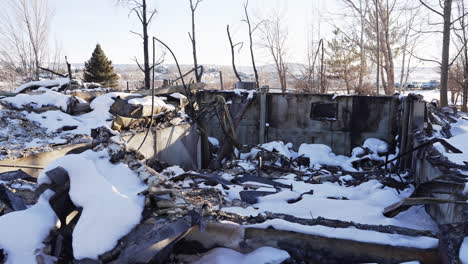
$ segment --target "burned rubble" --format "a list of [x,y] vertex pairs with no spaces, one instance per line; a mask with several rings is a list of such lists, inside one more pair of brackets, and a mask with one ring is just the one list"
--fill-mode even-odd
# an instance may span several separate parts
[[[466,232],[466,165],[450,161],[451,154],[463,154],[464,149],[450,139],[458,134],[452,127],[464,117],[450,109],[439,109],[414,97],[380,99],[395,116],[381,121],[380,127],[352,126],[361,128],[361,134],[341,129],[346,123],[342,114],[355,121],[355,114],[364,111],[351,103],[354,98],[343,98],[343,104],[330,97],[324,99],[333,103],[337,116],[318,120],[314,115],[311,122],[320,124],[319,129],[331,128],[330,134],[343,135],[341,150],[327,146],[328,136],[295,117],[300,126],[290,131],[305,138],[299,129],[310,130],[315,140],[290,143],[281,142],[282,118],[270,114],[262,122],[268,125],[260,137],[268,140],[251,145],[254,135],[247,136],[253,124],[249,122],[263,115],[256,104],[259,97],[266,96],[266,102],[303,100],[292,95],[271,97],[260,92],[237,91],[198,95],[188,94],[186,86],[153,96],[113,93],[94,98],[87,113],[75,115],[81,122],[76,129],[48,131],[44,125],[26,118],[24,112],[5,104],[1,113],[10,119],[16,113],[23,121],[22,125],[5,127],[33,137],[54,139],[61,135],[87,138],[86,145],[76,148],[63,157],[50,161],[36,178],[18,169],[0,173],[0,259],[9,264],[26,260],[38,263],[204,263],[223,255],[235,254],[240,259],[265,259],[265,263],[401,263],[411,261],[423,263],[456,263]],[[174,156],[182,160],[188,147],[197,153],[187,167],[174,161]],[[12,236],[26,236],[35,234],[31,242],[19,245],[7,239]],[[12,222],[29,220],[42,223],[20,226],[17,232],[7,229]],[[101,120],[90,125],[81,125],[92,117]],[[62,108],[43,112],[55,111],[75,117]],[[383,126],[389,127],[387,136],[378,129]],[[76,134],[69,131],[89,129],[89,132]],[[182,147],[172,147],[179,139]],[[161,155],[167,149],[173,156]],[[181,129],[180,134],[174,134],[175,129]],[[379,113],[372,113],[374,120]]]

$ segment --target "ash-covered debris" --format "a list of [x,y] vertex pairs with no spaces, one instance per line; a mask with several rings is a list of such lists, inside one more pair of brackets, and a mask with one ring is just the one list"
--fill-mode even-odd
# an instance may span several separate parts
[[[338,172],[340,166],[330,167],[310,160],[306,166],[298,164],[291,149],[289,157],[264,148],[249,160],[238,160],[228,163],[220,170],[186,171],[176,166],[168,166],[153,162],[158,172],[147,165],[139,153],[127,149],[116,133],[103,127],[93,131],[94,141],[92,149],[66,156],[51,163],[38,178],[38,187],[34,186],[29,190],[39,198],[26,210],[14,209],[0,218],[0,244],[7,261],[18,263],[50,261],[58,263],[170,263],[187,263],[191,261],[207,261],[216,257],[216,247],[229,247],[228,242],[213,246],[201,246],[197,252],[203,255],[187,255],[184,249],[194,235],[200,232],[209,238],[213,234],[212,224],[221,221],[235,222],[241,228],[257,230],[270,226],[278,230],[287,230],[307,234],[309,228],[327,227],[340,230],[339,235],[315,230],[316,235],[376,243],[392,243],[396,246],[414,247],[409,241],[420,243],[422,248],[432,248],[437,241],[429,230],[434,230],[421,209],[414,210],[405,217],[390,220],[382,215],[382,210],[390,201],[406,195],[412,190],[408,183],[401,194],[379,182],[379,178],[370,178],[354,184],[347,184],[352,178],[343,171]],[[278,243],[276,249],[269,247],[262,254],[280,249],[282,257],[278,263],[285,261],[304,261],[303,257],[290,253]],[[240,253],[235,253],[240,248],[232,248],[230,252],[244,259],[261,252],[254,249],[261,248],[245,240],[246,246]],[[24,222],[36,221],[42,223],[25,226],[22,232],[9,232],[10,224],[20,219]],[[7,240],[13,236],[22,236],[35,235],[29,244],[17,245]],[[18,172],[17,177],[9,175],[2,178],[12,187],[28,177]],[[357,227],[361,235],[356,238],[345,233]],[[348,212],[366,208],[366,217]],[[335,175],[329,180],[316,181],[312,177]],[[380,233],[381,242],[371,238],[375,232]],[[390,225],[389,229],[378,228],[379,225]],[[390,242],[397,235],[401,242]],[[281,164],[282,160],[288,160],[288,167]],[[418,223],[410,221],[418,216]],[[60,225],[52,225],[58,218]],[[421,225],[421,219],[426,219],[427,223]],[[17,255],[18,251],[31,253]],[[264,247],[268,247],[268,243],[262,241]]]
[[54,133],[50,133],[47,128],[41,125],[40,123],[30,120],[25,112],[4,109],[0,111],[0,160],[12,159],[19,158],[42,152],[52,151],[53,147],[66,144],[76,144],[86,142],[88,141],[87,136],[68,133],[64,131],[57,131]]
[[[413,194],[426,194],[424,188],[432,190],[432,186],[421,186],[412,171],[402,171],[399,162],[408,153],[400,153],[398,148],[378,139],[368,139],[349,156],[336,155],[329,146],[318,144],[304,144],[297,146],[277,141],[255,146],[236,146],[235,125],[242,118],[243,110],[236,113],[237,118],[230,121],[224,103],[217,105],[220,116],[224,118],[226,138],[222,144],[215,138],[208,139],[212,145],[221,146],[211,158],[219,163],[210,169],[185,170],[175,164],[167,164],[154,159],[146,160],[142,154],[126,145],[121,135],[195,122],[184,114],[185,99],[179,95],[151,98],[133,95],[113,93],[98,97],[90,104],[91,112],[79,115],[67,115],[80,124],[65,122],[66,126],[77,125],[77,129],[60,129],[47,125],[41,126],[54,135],[81,135],[81,130],[89,139],[90,144],[50,163],[41,174],[36,183],[22,173],[0,175],[0,204],[4,214],[0,218],[0,247],[7,262],[17,263],[222,263],[225,257],[239,262],[255,260],[261,263],[362,263],[366,262],[397,263],[416,260],[425,263],[435,263],[440,260],[437,254],[439,238],[444,239],[437,226]],[[389,215],[386,210],[397,203],[401,203]],[[26,243],[16,243],[19,238],[32,238]],[[22,230],[12,230],[11,226],[20,225]],[[58,109],[61,118],[67,114]],[[451,122],[451,132],[455,136],[454,126]],[[233,145],[231,150],[222,145]]]

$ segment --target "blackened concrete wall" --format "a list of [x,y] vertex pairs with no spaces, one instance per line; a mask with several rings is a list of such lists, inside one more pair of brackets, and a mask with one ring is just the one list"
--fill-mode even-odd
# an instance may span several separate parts
[[[267,98],[266,115],[265,142],[280,140],[293,143],[296,149],[303,143],[313,143],[329,145],[337,154],[349,155],[354,147],[359,146],[368,138],[379,138],[392,144],[397,134],[397,125],[399,106],[399,97],[377,96],[342,96],[306,94],[274,94],[268,93]],[[256,93],[238,129],[238,138],[241,144],[249,144],[254,145],[259,143],[260,94]],[[223,96],[228,103],[231,114],[235,117],[247,99],[248,93],[236,94],[232,92],[214,91],[206,91],[198,94],[198,101],[202,104],[211,104],[217,95]],[[224,138],[215,113],[204,117],[207,125],[208,134],[220,140]]]

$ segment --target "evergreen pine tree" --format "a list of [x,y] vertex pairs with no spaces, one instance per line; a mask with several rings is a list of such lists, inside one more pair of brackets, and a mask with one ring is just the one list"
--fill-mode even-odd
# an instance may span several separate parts
[[99,83],[106,87],[116,87],[118,83],[117,82],[119,78],[117,74],[115,73],[113,68],[112,63],[106,56],[101,48],[100,44],[97,44],[94,50],[90,59],[85,63],[84,76],[84,82],[94,82]]
[[359,66],[358,62],[359,58],[359,54],[356,50],[356,47],[351,40],[348,39],[339,29],[333,31],[334,37],[328,44],[328,51],[329,59],[326,60],[327,68],[327,73],[328,77],[336,80],[343,81],[345,85],[348,94],[355,90],[357,85],[356,81],[358,80],[359,76]]

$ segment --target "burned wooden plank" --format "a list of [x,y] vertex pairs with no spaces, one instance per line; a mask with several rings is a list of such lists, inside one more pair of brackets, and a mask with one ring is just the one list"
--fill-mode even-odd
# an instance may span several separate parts
[[426,264],[433,264],[440,263],[440,259],[435,248],[425,249],[410,247],[395,246],[365,242],[348,239],[344,239],[324,236],[271,229],[249,228],[245,228],[245,244],[252,248],[257,248],[261,246],[270,246],[286,250],[294,259],[308,263],[367,263],[371,262],[384,263],[398,263],[416,260]]
[[419,197],[415,198],[406,198],[385,208],[383,214],[387,217],[394,217],[400,213],[407,210],[412,206],[417,205],[437,204],[452,203],[466,205],[468,205],[468,202],[464,201],[459,201],[447,199],[434,198],[430,197]]
[[183,174],[170,179],[176,182],[179,181],[183,180],[187,178],[191,178],[200,179],[204,180],[207,184],[212,185],[216,185],[220,184],[226,187],[229,185],[233,185],[233,183],[229,181],[226,180],[220,176],[215,174],[211,174],[197,173],[198,174],[192,173],[185,173]]
[[319,217],[311,219],[299,218],[291,215],[274,213],[266,215],[260,215],[253,217],[244,217],[236,214],[225,212],[215,212],[213,216],[217,219],[222,220],[227,220],[239,223],[240,224],[258,224],[273,219],[282,219],[286,221],[307,226],[319,225],[336,228],[353,228],[363,230],[374,231],[382,233],[394,234],[398,234],[406,236],[423,236],[437,238],[437,234],[428,230],[419,230],[395,226],[389,225],[377,225],[363,224],[347,221]]

